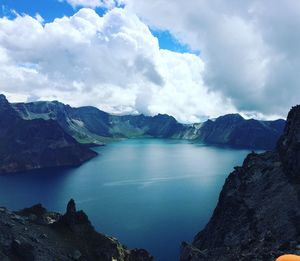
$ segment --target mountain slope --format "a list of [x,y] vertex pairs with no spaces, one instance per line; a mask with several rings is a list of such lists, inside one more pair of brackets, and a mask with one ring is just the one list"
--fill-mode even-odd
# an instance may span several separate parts
[[111,133],[115,136],[119,136],[128,138],[133,137],[143,137],[145,136],[159,138],[172,138],[180,131],[184,129],[184,126],[176,121],[175,118],[165,114],[159,114],[152,117],[151,116],[137,115],[115,116],[111,116]]
[[100,141],[104,138],[126,138],[147,136],[151,137],[170,138],[179,131],[183,129],[183,125],[179,123],[171,116],[159,114],[159,115],[153,117],[141,115],[133,115],[119,116],[111,115],[96,108],[90,106],[74,108],[56,101],[50,102],[17,103],[12,105],[23,119],[36,119],[40,118],[47,119],[51,119],[57,121],[63,129],[79,141],[85,143],[83,142],[89,141],[90,143]]
[[31,120],[24,120],[19,115],[11,106],[4,96],[0,94],[0,173],[6,173],[22,171],[43,168],[63,166],[76,166],[95,156],[96,153],[80,144],[67,134],[64,131],[55,121],[39,119]]
[[231,146],[252,148],[271,149],[275,147],[276,142],[282,133],[285,125],[285,120],[267,121],[260,121],[252,119],[246,120],[238,114],[229,114],[219,117],[215,121],[209,120],[204,122],[197,132],[197,140],[210,144],[231,145]]
[[258,154],[252,153],[247,156],[242,167],[236,167],[226,180],[220,195],[217,206],[208,224],[194,239],[192,246],[186,243],[182,244],[181,261],[194,260],[216,260],[220,261],[235,260],[274,260],[278,256],[284,253],[297,253],[300,241],[300,164],[300,106],[296,106],[290,111],[284,133],[274,151]]
[[257,149],[273,149],[277,140],[281,135],[285,124],[285,120],[270,121],[246,120],[237,114],[232,114],[221,116],[213,121],[211,120],[199,124],[187,125],[179,123],[172,117],[168,115],[159,114],[155,116],[133,115],[118,116],[109,114],[91,106],[77,108],[73,108],[56,101],[50,102],[42,102],[25,103],[18,103],[13,105],[23,119],[35,119],[37,118],[50,119],[57,121],[64,130],[78,141],[82,143],[93,143],[98,144],[118,138],[147,137],[162,138],[185,139],[208,144],[214,144]]
[[90,143],[101,144],[104,139],[112,136],[109,132],[109,114],[90,106],[77,108],[73,108],[68,105],[55,101],[43,102],[21,103],[13,104],[14,109],[19,113],[22,118],[27,120],[38,119],[43,119],[47,120],[51,119],[57,122],[68,134],[72,136],[78,141],[82,143]]

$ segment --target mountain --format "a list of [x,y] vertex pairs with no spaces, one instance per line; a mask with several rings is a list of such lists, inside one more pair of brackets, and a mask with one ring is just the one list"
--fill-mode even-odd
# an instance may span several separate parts
[[85,143],[99,143],[107,141],[114,138],[121,138],[142,137],[147,136],[151,137],[170,138],[176,133],[183,128],[183,125],[179,123],[171,116],[159,114],[159,115],[153,117],[141,115],[133,115],[121,116],[111,115],[96,108],[90,106],[75,108],[56,101],[48,102],[42,102],[22,103],[17,103],[13,104],[14,109],[19,113],[22,118],[27,120],[43,118],[44,119],[51,119],[57,121],[62,128],[80,142]]
[[74,200],[70,200],[68,204],[66,213],[63,215],[53,212],[48,212],[41,204],[16,212],[11,211],[5,208],[0,208],[0,260],[30,261],[35,260],[59,260],[64,261],[85,260],[90,261],[94,260],[109,261],[115,260],[122,261],[153,261],[153,257],[145,250],[141,249],[137,249],[129,250],[115,239],[102,234],[95,231],[86,214],[82,211],[77,211]]
[[153,137],[158,138],[186,139],[207,144],[222,145],[255,149],[273,149],[277,140],[282,133],[285,124],[285,120],[270,121],[246,120],[238,114],[230,114],[219,117],[214,120],[208,120],[202,123],[188,125],[177,122],[175,118],[165,114],[159,114],[155,116],[135,115],[129,115],[121,116],[111,115],[96,108],[88,106],[88,107],[73,108],[56,101],[48,102],[39,101],[41,102],[23,103],[17,103],[12,105],[23,119],[38,119],[38,118],[55,120],[64,130],[78,141],[82,143],[90,143],[99,144],[107,142],[114,139],[123,138]]
[[203,123],[196,133],[196,139],[205,143],[209,144],[230,145],[236,147],[268,149],[274,149],[276,142],[281,135],[283,131],[285,124],[285,120],[267,121],[262,121],[251,119],[247,120],[238,114],[230,114],[219,117],[213,121],[209,120]]
[[20,103],[13,104],[14,109],[18,112],[21,117],[26,120],[38,119],[53,120],[57,122],[67,133],[75,138],[78,142],[85,143],[91,143],[100,144],[108,138],[112,137],[109,131],[110,118],[108,114],[94,107],[89,106],[77,108],[73,108],[57,101],[46,102],[40,101],[42,102]]
[[247,156],[241,167],[236,167],[227,179],[220,194],[218,203],[210,220],[204,229],[196,235],[192,244],[183,243],[181,251],[181,261],[194,260],[228,261],[233,260],[273,260],[280,255],[286,253],[299,253],[300,247],[300,143],[300,105],[292,108],[288,115],[286,127],[274,150],[260,154],[252,153]]
[[44,168],[63,166],[77,166],[97,155],[95,152],[78,143],[78,142],[64,131],[56,121],[40,119],[28,120],[22,119],[7,100],[4,95],[0,95],[0,173],[9,173]]
[[115,116],[111,116],[111,132],[113,136],[118,136],[127,138],[136,137],[143,137],[168,138],[172,138],[179,132],[184,129],[184,125],[178,123],[174,117],[164,114],[159,114],[153,117],[149,116],[139,115]]

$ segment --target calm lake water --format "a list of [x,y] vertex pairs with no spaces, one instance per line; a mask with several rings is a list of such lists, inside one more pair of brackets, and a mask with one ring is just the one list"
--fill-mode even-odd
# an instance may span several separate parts
[[117,238],[124,244],[131,248],[137,247],[145,248],[151,252],[158,261],[173,261],[178,260],[180,242],[184,240],[191,241],[194,235],[203,228],[209,219],[217,202],[218,196],[225,179],[236,165],[240,165],[249,151],[205,146],[184,141],[177,141],[151,139],[129,140],[113,143],[105,147],[95,148],[101,155],[76,169],[40,171],[22,174],[6,176],[0,176],[0,204],[13,209],[19,209],[40,202],[50,210],[64,211],[69,198],[74,198],[77,204],[78,209],[83,209],[88,215],[97,230]]

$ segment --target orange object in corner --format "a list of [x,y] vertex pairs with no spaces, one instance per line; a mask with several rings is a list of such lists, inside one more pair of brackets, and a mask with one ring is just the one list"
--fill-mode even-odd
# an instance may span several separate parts
[[276,261],[300,261],[300,256],[289,254],[285,255],[284,255],[277,258]]

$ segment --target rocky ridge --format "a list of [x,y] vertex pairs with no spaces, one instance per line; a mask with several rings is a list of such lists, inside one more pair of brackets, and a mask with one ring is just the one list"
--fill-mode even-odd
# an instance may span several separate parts
[[129,250],[113,238],[102,234],[95,231],[86,214],[82,211],[77,211],[74,200],[70,200],[68,204],[66,213],[63,215],[53,212],[49,212],[40,204],[34,206],[20,211],[14,212],[4,208],[0,208],[0,260],[29,261],[41,261],[56,260],[67,261],[76,260],[87,261],[92,260],[110,261],[114,260],[121,261],[153,261],[153,257],[145,250],[141,249],[137,249]]
[[289,113],[283,136],[279,139],[276,150],[260,154],[252,153],[247,156],[241,167],[236,167],[227,179],[220,194],[218,203],[210,220],[204,229],[196,235],[192,244],[184,242],[182,245],[180,261],[212,260],[224,261],[233,260],[256,260],[273,261],[280,255],[286,253],[300,254],[300,164],[300,106],[294,106]]

